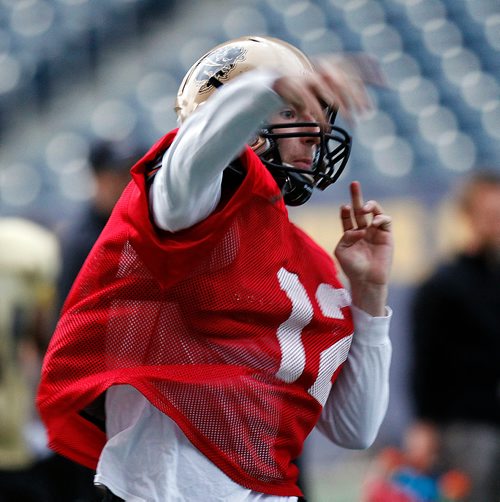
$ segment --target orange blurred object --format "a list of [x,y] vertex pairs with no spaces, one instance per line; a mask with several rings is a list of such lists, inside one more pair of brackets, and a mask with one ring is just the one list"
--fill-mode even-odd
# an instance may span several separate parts
[[442,475],[439,481],[440,489],[445,497],[451,500],[460,500],[467,496],[471,488],[471,482],[468,476],[463,472],[456,470],[451,470]]

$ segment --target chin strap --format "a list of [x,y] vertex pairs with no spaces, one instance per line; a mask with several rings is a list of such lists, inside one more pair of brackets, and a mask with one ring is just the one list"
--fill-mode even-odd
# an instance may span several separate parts
[[307,202],[313,194],[313,188],[307,179],[299,173],[278,171],[273,169],[270,169],[271,174],[281,189],[281,191],[285,204],[289,206],[299,206]]
[[289,206],[299,206],[307,202],[313,194],[313,188],[305,179],[301,174],[290,172],[286,174],[287,179],[282,189],[283,196],[285,204]]

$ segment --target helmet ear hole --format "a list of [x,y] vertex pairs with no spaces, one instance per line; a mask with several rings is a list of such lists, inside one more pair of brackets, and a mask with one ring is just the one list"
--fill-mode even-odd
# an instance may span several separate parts
[[249,145],[255,153],[259,156],[264,155],[269,149],[271,145],[269,139],[265,138],[261,136],[256,136],[256,137],[252,139],[249,143]]

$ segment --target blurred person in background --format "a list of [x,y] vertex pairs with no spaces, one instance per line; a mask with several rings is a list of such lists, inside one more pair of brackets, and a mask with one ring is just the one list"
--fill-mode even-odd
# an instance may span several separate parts
[[46,228],[26,219],[10,217],[0,218],[0,502],[49,502],[58,500],[53,497],[51,480],[46,471],[53,455],[46,445],[46,436],[34,405],[35,392],[38,384],[42,357],[48,344],[56,310],[55,293],[55,283],[59,266],[59,250],[56,236]]
[[94,193],[92,198],[76,221],[68,221],[59,233],[62,257],[62,269],[59,279],[58,294],[61,305],[71,288],[72,284],[91,249],[105,225],[120,195],[130,179],[130,168],[140,157],[142,153],[138,148],[126,143],[101,140],[96,140],[92,145],[88,160],[94,186]]
[[500,243],[500,169],[475,171],[462,185],[457,198],[458,207],[468,224],[469,238],[466,247],[452,260],[442,264],[416,291],[412,315],[414,357],[412,383],[417,418],[435,428],[442,443],[440,462],[444,467],[452,465],[466,473],[471,478],[472,490],[468,499],[472,502],[500,502]]
[[[84,262],[98,237],[106,224],[115,204],[130,179],[130,167],[142,155],[138,148],[128,143],[102,140],[95,140],[91,147],[88,162],[91,171],[94,188],[93,196],[77,219],[65,222],[58,233],[61,251],[61,271],[58,277],[57,293],[60,310]],[[66,479],[66,486],[73,486],[75,500],[86,501],[95,500],[99,496],[95,489],[93,479],[96,472],[59,455],[53,460],[58,463],[60,472],[65,474],[61,477]]]
[[160,139],[132,170],[132,177],[69,294],[45,361],[38,401],[54,449],[91,468],[97,467],[96,483],[105,487],[105,500],[171,501],[176,500],[291,502],[301,497],[294,460],[300,455],[305,438],[316,424],[333,443],[349,448],[366,448],[374,441],[387,407],[391,346],[388,334],[391,314],[386,304],[393,249],[391,220],[376,201],[364,202],[359,182],[351,182],[351,203],[340,208],[343,235],[334,253],[350,282],[350,293],[341,285],[332,257],[289,221],[286,205],[296,206],[307,202],[314,188],[324,189],[339,178],[350,151],[350,136],[334,123],[338,107],[347,118],[370,107],[361,70],[324,57],[314,66],[301,51],[283,41],[266,37],[245,37],[215,47],[194,65],[181,84],[176,105],[180,127]]
[[381,450],[371,464],[364,482],[362,502],[464,502],[470,491],[470,479],[464,472],[449,467],[445,470],[441,467],[439,462],[440,440],[438,431],[434,426],[424,422],[415,422],[408,427],[403,436],[403,443],[401,448],[390,446]]

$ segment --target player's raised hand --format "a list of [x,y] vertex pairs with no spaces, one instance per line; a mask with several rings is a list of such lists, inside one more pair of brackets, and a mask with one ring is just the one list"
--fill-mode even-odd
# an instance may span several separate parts
[[392,263],[393,251],[392,220],[390,216],[384,213],[379,203],[372,200],[364,203],[360,183],[356,181],[350,185],[352,204],[341,206],[340,215],[344,232],[335,250],[335,255],[344,272],[350,281],[353,299],[353,303],[374,315],[381,315],[380,310],[384,306],[387,287]]

